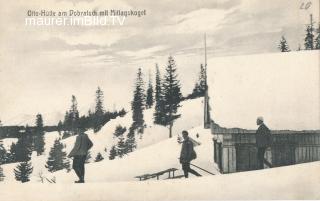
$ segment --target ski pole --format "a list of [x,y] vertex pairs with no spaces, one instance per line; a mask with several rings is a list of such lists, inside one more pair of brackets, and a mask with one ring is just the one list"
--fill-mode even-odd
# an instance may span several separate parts
[[200,169],[212,175],[216,175],[215,174],[204,169],[200,167],[190,163],[190,165],[191,165]]

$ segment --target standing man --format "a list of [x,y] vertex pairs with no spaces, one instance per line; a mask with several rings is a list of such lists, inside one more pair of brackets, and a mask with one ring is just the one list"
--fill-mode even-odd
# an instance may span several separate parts
[[272,138],[271,137],[271,133],[269,129],[264,123],[263,117],[258,117],[256,122],[259,127],[258,128],[256,132],[256,140],[257,152],[258,168],[260,169],[264,169],[264,157],[266,149],[271,146],[271,142]]
[[182,131],[182,135],[184,140],[182,144],[182,147],[180,155],[180,162],[182,165],[182,170],[183,168],[185,178],[188,178],[188,174],[189,172],[197,176],[201,176],[199,173],[194,170],[190,168],[190,161],[195,159],[196,158],[196,154],[193,147],[193,143],[190,140],[188,136],[188,132],[186,131]]
[[92,141],[89,138],[87,134],[86,134],[82,131],[80,131],[76,139],[76,141],[74,146],[68,157],[73,157],[73,168],[79,179],[78,181],[75,181],[75,183],[84,183],[85,167],[85,163],[88,152],[88,151],[93,145]]

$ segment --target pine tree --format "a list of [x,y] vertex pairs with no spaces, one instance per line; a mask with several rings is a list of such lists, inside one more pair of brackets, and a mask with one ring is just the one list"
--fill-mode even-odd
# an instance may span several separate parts
[[14,147],[15,150],[13,151],[15,156],[15,161],[18,162],[22,162],[30,160],[32,151],[32,148],[31,150],[32,145],[30,145],[30,139],[29,141],[26,135],[21,135],[23,136],[19,138],[18,141]]
[[4,180],[5,176],[3,173],[3,169],[0,165],[0,182]]
[[58,122],[57,129],[59,133],[60,136],[63,129],[63,124],[61,120]]
[[144,119],[143,112],[145,104],[144,84],[142,76],[143,76],[142,72],[140,67],[138,70],[135,86],[135,88],[133,100],[131,103],[132,112],[133,126],[134,129],[138,130],[138,133],[143,133],[144,123]]
[[153,105],[154,101],[153,92],[153,88],[151,80],[151,75],[149,75],[149,81],[146,97],[146,108],[151,108]]
[[320,47],[320,24],[319,24],[318,28],[318,32],[317,30],[318,34],[315,40],[315,49],[318,49],[319,51]]
[[96,103],[94,115],[94,122],[93,124],[94,128],[94,132],[96,132],[100,130],[103,125],[102,126],[103,121],[103,117],[105,112],[103,105],[104,96],[103,95],[103,91],[102,91],[99,86],[98,89],[96,91],[96,99],[95,101]]
[[73,134],[75,134],[77,130],[79,125],[78,126],[79,116],[79,112],[77,106],[77,101],[75,96],[73,94],[72,96],[72,103],[69,113],[70,117],[69,117],[71,121],[71,130]]
[[3,143],[0,139],[0,165],[5,163],[8,161],[8,157],[7,159],[8,155],[6,150],[3,146]]
[[98,162],[104,160],[104,159],[101,153],[99,152],[96,157],[95,160],[95,162]]
[[162,92],[162,88],[161,77],[158,65],[156,63],[156,77],[155,94],[155,111],[153,115],[154,117],[154,122],[155,124],[164,125],[163,118],[164,114],[164,108]]
[[200,70],[199,77],[196,83],[192,93],[190,97],[191,98],[203,97],[205,95],[206,85],[206,71],[203,65],[201,63],[200,68]]
[[127,130],[126,127],[121,127],[123,126],[120,125],[116,126],[116,127],[115,131],[113,135],[115,136],[113,137],[118,137],[124,134],[126,131]]
[[127,135],[127,138],[125,142],[126,147],[127,151],[127,153],[133,152],[133,151],[136,147],[137,146],[135,138],[135,129],[131,126],[129,129],[129,131]]
[[169,138],[173,137],[172,136],[172,128],[174,120],[180,117],[180,115],[176,113],[178,112],[178,107],[180,107],[180,103],[182,96],[180,89],[180,83],[177,78],[178,76],[176,71],[177,71],[175,62],[172,56],[171,55],[168,59],[168,64],[166,68],[166,73],[164,78],[163,87],[163,93],[164,115],[164,124],[165,126],[169,126]]
[[63,150],[64,148],[63,144],[61,143],[59,139],[54,140],[54,144],[49,153],[49,155],[48,159],[46,163],[46,168],[47,168],[49,172],[53,172],[64,169],[70,170],[70,164],[67,158],[67,155],[65,151]]
[[282,36],[279,44],[278,47],[281,52],[289,52],[290,50],[287,42],[284,36]]
[[109,160],[114,160],[117,155],[117,151],[115,146],[112,146],[111,151],[110,149]]
[[310,15],[310,23],[307,27],[306,29],[305,44],[305,49],[308,50],[313,50],[314,48],[314,32],[313,34],[314,30],[313,23],[314,23],[312,17],[312,15]]
[[44,130],[43,125],[43,119],[41,114],[37,114],[36,117],[36,126],[34,140],[34,149],[37,153],[38,156],[42,154],[45,150]]
[[15,178],[16,180],[22,182],[22,183],[27,182],[30,180],[29,177],[32,172],[33,172],[33,168],[31,162],[30,162],[27,161],[23,162],[17,165],[17,166],[14,170]]
[[121,159],[126,153],[127,155],[127,148],[125,142],[125,140],[123,136],[119,136],[119,140],[117,146],[117,150],[116,148],[117,152],[117,157],[118,155]]

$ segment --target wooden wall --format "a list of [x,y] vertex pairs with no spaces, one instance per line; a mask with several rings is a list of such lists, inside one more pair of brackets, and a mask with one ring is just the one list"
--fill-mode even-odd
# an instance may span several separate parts
[[[222,173],[229,173],[243,171],[254,170],[258,168],[257,159],[257,150],[255,144],[255,130],[233,129],[228,129],[220,128],[218,129],[213,129],[214,139],[214,160],[218,165]],[[272,164],[272,167],[276,167],[320,160],[320,131],[272,131],[272,143],[271,147],[267,149],[265,156],[268,162]],[[264,168],[268,168],[267,164]]]

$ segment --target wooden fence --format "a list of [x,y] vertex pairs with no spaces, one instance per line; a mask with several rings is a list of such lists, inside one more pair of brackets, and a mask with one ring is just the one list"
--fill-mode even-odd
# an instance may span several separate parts
[[[254,170],[258,168],[256,141],[254,130],[234,129],[228,129],[220,128],[211,130],[214,135],[214,160],[218,165],[219,168],[222,173],[229,173],[243,171]],[[272,131],[272,143],[271,147],[267,149],[265,156],[266,161],[270,163],[272,167],[276,167],[320,160],[320,131]],[[269,168],[266,164],[264,168]]]

